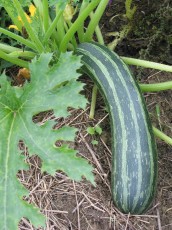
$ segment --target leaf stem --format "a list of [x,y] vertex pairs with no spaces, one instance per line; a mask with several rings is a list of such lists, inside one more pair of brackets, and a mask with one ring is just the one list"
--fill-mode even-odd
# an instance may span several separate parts
[[89,118],[92,119],[94,118],[95,110],[97,96],[97,92],[98,88],[97,88],[96,84],[94,84],[92,92],[92,96],[91,105],[90,111]]
[[[94,83],[93,89],[92,92],[92,97],[90,109],[90,116],[89,114],[90,119],[93,119],[94,117],[96,104],[97,98],[97,94],[98,88],[96,84]],[[99,25],[97,25],[95,29],[95,34],[96,32],[97,39],[100,44],[104,45],[104,41],[103,38]],[[91,11],[90,16],[91,17],[93,17],[93,13]]]
[[39,13],[42,19],[43,17],[43,3],[39,0],[33,0],[34,4],[36,8],[37,10],[38,8]]
[[43,43],[46,44],[47,41],[48,43],[48,40],[51,36],[53,33],[57,25],[57,23],[61,20],[59,20],[63,12],[62,10],[59,10],[55,18],[48,29],[44,37]]
[[172,89],[172,81],[169,81],[160,83],[148,84],[139,84],[140,87],[143,92],[156,92],[166,90]]
[[17,57],[18,58],[19,57],[24,58],[29,60],[33,59],[36,55],[35,53],[28,51],[23,51],[25,52],[21,51],[15,51],[8,54],[10,57]]
[[15,0],[13,1],[14,5],[18,11],[19,14],[21,18],[25,28],[26,28],[26,30],[30,38],[35,45],[39,53],[42,53],[44,51],[44,47],[43,45],[36,34],[35,33],[28,21],[26,17],[25,12],[24,12],[22,7],[19,1],[17,0]]
[[7,6],[6,3],[4,7],[7,12],[9,17],[14,24],[16,25],[20,32],[21,32],[22,25],[21,21],[19,21],[18,17],[16,17],[15,13],[17,13],[17,9],[15,9],[16,11],[14,14],[14,10],[11,9],[11,5]]
[[16,35],[16,34],[9,31],[0,27],[0,33],[2,33],[21,43],[26,46],[30,48],[31,48],[31,49],[36,51],[37,50],[34,43],[28,40],[23,38],[22,36]]
[[23,51],[23,50],[19,48],[13,47],[12,46],[1,43],[0,44],[0,50],[11,56],[23,57],[29,59],[31,59],[35,57],[36,55],[37,54],[31,51]]
[[158,63],[149,61],[142,60],[138,59],[125,57],[121,57],[121,58],[125,63],[129,65],[133,65],[140,66],[146,68],[150,68],[159,70],[163,71],[172,72],[172,66]]
[[155,127],[153,127],[153,129],[155,136],[156,136],[164,141],[168,144],[172,145],[172,138],[168,136],[164,133],[160,131],[160,130]]
[[[99,24],[97,24],[95,28],[96,38],[97,36],[98,43],[104,45],[104,41],[103,36],[100,29]],[[92,11],[90,14],[90,18],[93,19],[94,17],[94,15]]]
[[45,33],[48,29],[49,27],[49,13],[48,9],[49,9],[48,5],[48,1],[47,0],[43,0],[43,21]]
[[[73,46],[75,50],[77,46],[77,42],[75,36],[73,36],[71,40],[72,46],[73,44]],[[73,22],[70,21],[66,22],[67,28],[66,32],[67,31],[72,27],[72,23]]]
[[72,38],[75,33],[78,29],[83,23],[85,19],[89,16],[90,12],[97,6],[100,1],[101,0],[93,0],[95,1],[91,1],[91,3],[83,10],[81,15],[79,15],[79,16],[68,31],[64,37],[60,45],[60,50],[61,52],[65,52],[67,49],[67,45],[68,43]]
[[2,43],[0,43],[0,50],[4,51],[5,53],[9,53],[17,51],[22,51],[20,50],[22,49],[18,48]]
[[[84,40],[84,22],[82,22],[82,25],[78,28],[77,32],[79,41],[81,44]],[[88,3],[89,2],[82,1],[79,11],[79,15],[81,15],[84,9],[87,7]]]
[[110,0],[102,0],[98,6],[95,12],[91,18],[90,22],[87,29],[84,37],[84,41],[91,41],[93,36],[93,32],[94,34],[95,29],[99,22],[102,16],[109,1]]
[[8,54],[7,54],[1,50],[0,51],[0,58],[1,58],[9,62],[17,65],[23,67],[28,68],[29,66],[28,62],[15,57],[11,56]]

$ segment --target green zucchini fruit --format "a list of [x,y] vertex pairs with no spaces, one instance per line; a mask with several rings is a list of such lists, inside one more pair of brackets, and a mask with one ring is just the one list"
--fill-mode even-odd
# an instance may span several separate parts
[[118,209],[124,213],[141,214],[149,208],[153,200],[156,189],[157,173],[157,154],[155,141],[150,120],[144,100],[139,87],[135,79],[134,79],[125,63],[113,52],[104,46],[96,43],[81,43],[76,50],[77,55],[82,55],[81,59],[83,64],[83,72],[90,76],[97,85],[104,99],[109,111],[112,137],[112,168],[111,179],[112,197],[114,202]]

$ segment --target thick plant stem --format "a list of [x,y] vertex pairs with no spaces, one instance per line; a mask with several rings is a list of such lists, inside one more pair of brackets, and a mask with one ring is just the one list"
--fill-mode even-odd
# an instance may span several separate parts
[[49,12],[48,8],[49,10],[48,5],[48,0],[43,0],[43,21],[45,33],[48,29],[49,27]]
[[61,52],[65,52],[67,50],[67,46],[69,42],[72,38],[75,33],[78,29],[83,23],[85,19],[89,16],[90,12],[97,6],[100,1],[101,0],[95,0],[93,1],[83,10],[81,15],[79,15],[79,16],[68,31],[63,39],[63,40],[60,45],[60,50]]
[[[92,120],[94,118],[95,110],[96,103],[97,93],[98,88],[97,88],[96,84],[94,84],[92,92],[92,97],[90,109],[90,114],[89,116]],[[95,29],[95,31],[99,44],[100,44],[104,45],[104,41],[99,25],[97,25]],[[93,17],[93,13],[92,14],[91,12],[90,17]]]
[[95,30],[102,16],[109,1],[110,0],[102,0],[98,6],[94,14],[93,13],[93,17],[92,17],[87,29],[84,37],[84,41],[91,41]]
[[155,69],[163,71],[172,72],[172,66],[158,63],[149,61],[142,60],[131,58],[125,57],[121,57],[121,58],[126,64],[130,65],[141,66],[139,67],[150,68]]
[[13,23],[17,26],[18,29],[21,33],[22,25],[21,21],[19,21],[18,17],[14,16],[14,12],[12,11],[10,7],[5,6],[4,9],[5,7],[6,12],[7,12],[9,17]]
[[12,1],[14,2],[14,5],[15,7],[18,11],[19,15],[21,18],[25,28],[26,28],[26,30],[30,38],[34,43],[38,52],[40,53],[44,52],[44,47],[42,43],[41,42],[38,37],[33,30],[26,17],[25,12],[24,12],[22,7],[19,1],[17,0]]
[[22,49],[11,46],[3,43],[0,43],[0,50],[5,52],[6,53],[11,53],[17,51],[22,51]]
[[167,143],[168,144],[172,145],[172,138],[171,138],[162,132],[158,129],[154,127],[153,126],[153,130],[155,135],[156,136]]
[[34,43],[29,41],[30,40],[25,39],[21,36],[15,34],[7,30],[0,27],[0,33],[2,33],[6,35],[20,43],[21,43],[26,46],[30,48],[31,48],[31,49],[36,51],[36,48]]
[[139,84],[140,88],[141,88],[142,92],[156,92],[166,90],[172,89],[172,81],[168,81],[166,82],[151,84]]
[[23,51],[25,52],[21,51],[15,51],[13,52],[12,52],[8,54],[10,58],[11,57],[13,57],[20,58],[18,57],[23,58],[28,60],[32,60],[36,55],[37,54],[29,51]]
[[[77,31],[79,41],[81,44],[84,40],[84,21],[80,27],[79,27]],[[81,15],[83,10],[87,7],[88,3],[83,1],[82,0],[81,6],[79,10],[79,15]]]
[[[73,36],[73,39],[72,37],[71,41],[72,44],[74,48],[75,50],[77,46],[77,42],[75,36]],[[70,21],[66,22],[66,24],[67,30],[65,31],[68,31],[72,25],[72,23],[73,22]]]
[[61,16],[63,11],[61,10],[59,10],[55,18],[51,24],[44,37],[43,43],[46,44],[46,41],[47,43],[49,38],[50,38],[54,31]]
[[92,96],[91,105],[89,118],[92,119],[94,118],[95,110],[97,96],[97,92],[98,88],[97,88],[96,84],[94,84],[92,92]]
[[[100,29],[99,25],[98,23],[95,29],[96,36],[99,44],[104,45],[104,41],[103,36]],[[94,15],[92,11],[90,14],[91,19],[95,18],[94,17]]]
[[29,65],[28,62],[15,57],[12,57],[8,54],[7,54],[4,52],[0,50],[0,58],[1,58],[11,63],[18,65],[18,66],[28,68]]
[[19,48],[13,47],[12,46],[0,43],[0,50],[6,53],[7,54],[9,54],[9,56],[14,57],[22,57],[26,59],[30,59],[29,60],[35,57],[36,55],[36,53],[29,51],[23,51],[23,50]]

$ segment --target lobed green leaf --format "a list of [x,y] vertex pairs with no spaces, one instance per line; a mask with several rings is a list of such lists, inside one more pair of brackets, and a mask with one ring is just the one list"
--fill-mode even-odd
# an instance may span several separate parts
[[[4,74],[0,76],[0,167],[0,229],[9,230],[17,229],[18,223],[22,217],[28,218],[35,227],[44,226],[45,219],[38,209],[29,204],[23,200],[23,196],[28,196],[28,192],[20,183],[16,176],[19,170],[27,170],[27,165],[24,160],[24,156],[20,152],[18,145],[19,140],[23,140],[28,148],[30,156],[36,154],[42,159],[42,170],[54,175],[57,170],[63,170],[71,179],[80,180],[83,176],[94,184],[92,168],[87,161],[76,156],[77,152],[69,147],[67,143],[74,140],[77,129],[70,127],[63,127],[57,130],[53,129],[54,121],[47,121],[44,125],[40,126],[33,122],[33,116],[41,112],[52,110],[57,117],[65,117],[69,115],[68,107],[79,108],[85,108],[87,101],[79,92],[83,89],[83,84],[77,80],[79,76],[77,69],[81,67],[80,58],[75,56],[69,52],[61,55],[57,64],[51,66],[52,54],[42,54],[38,60],[36,57],[30,65],[31,81],[26,83],[23,87],[13,87]],[[63,144],[58,148],[55,143],[60,140]]]

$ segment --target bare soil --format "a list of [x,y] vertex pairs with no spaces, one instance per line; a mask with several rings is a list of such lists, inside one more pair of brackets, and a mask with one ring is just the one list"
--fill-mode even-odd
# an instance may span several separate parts
[[[140,230],[172,230],[172,147],[157,138],[158,159],[159,171],[157,193],[153,204],[148,212],[143,215],[136,216],[125,215],[119,212],[115,207],[111,199],[110,176],[111,172],[110,127],[108,116],[100,94],[97,100],[96,114],[93,120],[89,120],[89,105],[85,111],[79,110],[71,110],[71,116],[66,119],[56,120],[61,126],[69,124],[78,128],[78,134],[73,147],[78,150],[78,155],[84,157],[93,165],[96,184],[96,188],[84,179],[80,182],[71,181],[66,175],[58,171],[54,177],[40,171],[41,161],[35,156],[27,159],[30,166],[30,170],[26,172],[20,172],[19,177],[22,183],[29,189],[30,193],[28,201],[33,203],[40,207],[42,211],[47,217],[46,230]],[[138,8],[133,24],[133,29],[129,35],[116,47],[116,51],[121,55],[136,57],[171,64],[171,52],[172,48],[169,39],[171,29],[169,22],[172,18],[168,12],[172,12],[172,8],[170,1],[134,1]],[[172,90],[155,93],[148,93],[144,95],[153,125],[162,130],[167,134],[172,137]],[[117,0],[108,8],[102,20],[101,25],[107,44],[113,38],[105,36],[107,32],[120,30],[123,20],[121,15],[124,11],[124,4]],[[172,73],[168,73],[152,70],[147,70],[139,68],[132,68],[133,73],[140,81],[148,83],[172,80]],[[100,125],[103,131],[101,135],[91,136],[86,131],[87,127],[96,125]],[[92,82],[84,77],[83,79],[87,84],[84,93],[90,99],[91,96]],[[19,225],[19,229],[34,229],[26,219],[22,219]],[[118,25],[115,20],[109,21],[116,14],[121,21]],[[98,141],[98,145],[92,145],[91,142],[94,138]],[[159,28],[159,40],[158,40],[157,30],[153,27]],[[156,112],[159,107],[160,115]],[[23,149],[27,156],[27,149]],[[44,120],[50,115],[47,113]],[[163,25],[169,26],[167,30]],[[160,30],[160,24],[163,28]],[[164,20],[161,15],[164,15]]]

